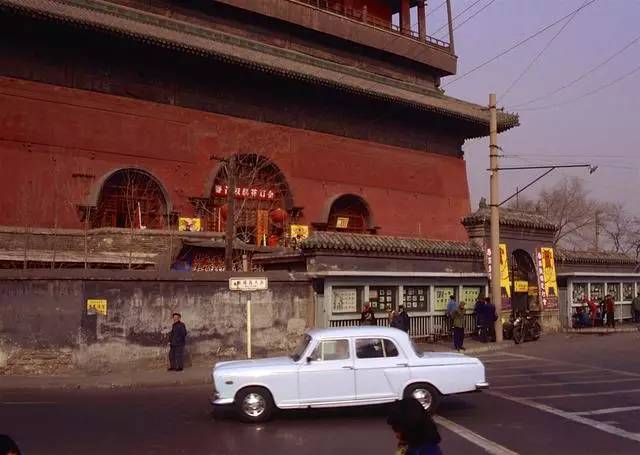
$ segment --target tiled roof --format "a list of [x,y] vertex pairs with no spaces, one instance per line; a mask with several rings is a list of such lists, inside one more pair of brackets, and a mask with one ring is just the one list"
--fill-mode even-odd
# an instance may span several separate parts
[[[552,231],[558,230],[556,225],[549,221],[543,216],[535,213],[525,212],[509,209],[499,208],[500,218],[500,226],[507,226],[529,228]],[[480,224],[490,224],[490,209],[487,207],[480,207],[477,211],[465,217],[462,221],[463,226],[472,226]]]
[[409,238],[379,235],[356,234],[335,232],[316,231],[302,243],[302,250],[327,250],[347,252],[380,253],[396,255],[400,254],[429,256],[482,257],[483,253],[481,249],[473,244],[453,241],[435,240],[420,238]]
[[[487,135],[489,124],[489,113],[485,107],[450,97],[432,89],[376,74],[357,68],[330,61],[292,50],[262,43],[203,26],[100,0],[0,0],[0,5],[29,14],[75,24],[93,27],[148,42],[210,57],[279,75],[330,86],[367,96],[403,104],[464,122],[469,129],[464,133],[469,137]],[[519,126],[518,115],[498,112],[498,129],[502,131]]]
[[555,258],[561,263],[572,263],[577,264],[581,263],[586,264],[600,264],[623,265],[632,265],[637,263],[637,261],[629,256],[623,253],[600,251],[581,251],[558,249],[557,248]]

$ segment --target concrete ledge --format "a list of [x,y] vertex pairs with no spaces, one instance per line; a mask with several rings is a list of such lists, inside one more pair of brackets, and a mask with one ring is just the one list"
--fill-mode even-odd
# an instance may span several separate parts
[[574,329],[565,329],[563,333],[580,334],[600,334],[623,333],[630,333],[640,331],[640,327],[623,327],[617,328],[595,327],[590,328]]

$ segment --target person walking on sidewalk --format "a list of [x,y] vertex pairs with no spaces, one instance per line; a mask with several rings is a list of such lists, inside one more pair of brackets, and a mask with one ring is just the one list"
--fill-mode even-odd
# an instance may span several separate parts
[[615,306],[613,298],[609,293],[605,298],[606,321],[608,327],[615,328]]
[[187,333],[185,324],[181,321],[181,317],[180,313],[173,313],[172,317],[174,322],[173,323],[171,332],[169,336],[170,351],[169,353],[170,367],[168,371],[183,371],[183,359]]
[[458,351],[466,349],[463,347],[464,339],[464,326],[465,310],[465,306],[464,302],[460,302],[457,309],[453,311],[452,316],[452,325],[454,348]]
[[634,319],[633,317],[634,322],[640,322],[640,291],[637,296],[632,300],[632,305],[633,313]]

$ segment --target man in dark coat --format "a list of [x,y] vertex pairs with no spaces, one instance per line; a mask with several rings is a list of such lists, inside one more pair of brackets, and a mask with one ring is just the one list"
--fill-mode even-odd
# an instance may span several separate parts
[[399,311],[393,318],[391,325],[392,327],[397,328],[404,331],[408,333],[410,328],[410,318],[404,307],[401,305],[398,307]]
[[173,313],[172,317],[174,322],[169,337],[170,351],[169,355],[170,361],[170,366],[169,371],[183,371],[183,358],[186,341],[187,332],[185,324],[181,320],[181,315],[178,313]]

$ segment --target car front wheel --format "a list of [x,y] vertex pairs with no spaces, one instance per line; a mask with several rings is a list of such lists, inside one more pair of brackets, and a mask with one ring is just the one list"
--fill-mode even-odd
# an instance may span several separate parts
[[240,418],[244,421],[253,423],[262,422],[269,420],[273,412],[275,406],[271,394],[267,389],[260,387],[249,387],[240,391],[236,396],[235,405]]
[[440,401],[440,393],[434,387],[429,384],[414,384],[406,388],[404,395],[405,398],[414,398],[422,405],[425,410],[431,414],[435,414]]

